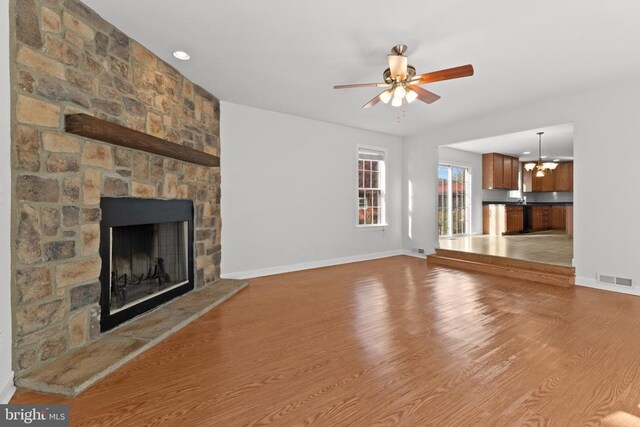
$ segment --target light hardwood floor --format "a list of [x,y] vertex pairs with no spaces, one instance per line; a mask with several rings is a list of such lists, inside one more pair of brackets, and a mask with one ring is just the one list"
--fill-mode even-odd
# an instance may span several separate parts
[[571,266],[573,255],[573,239],[563,232],[555,231],[545,231],[518,235],[499,236],[491,235],[477,235],[440,239],[440,248],[468,252],[512,258],[559,265]]
[[13,403],[71,403],[72,425],[103,425],[234,426],[238,425],[407,426],[607,425],[634,425],[640,423],[640,352],[638,342],[640,326],[640,298],[579,287],[566,289],[481,274],[427,266],[425,260],[403,256],[254,279],[246,290],[161,343],[74,399],[18,391]]

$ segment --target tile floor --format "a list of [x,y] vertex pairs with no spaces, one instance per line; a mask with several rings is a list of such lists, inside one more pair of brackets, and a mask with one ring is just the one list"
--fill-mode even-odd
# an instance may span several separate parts
[[485,235],[478,235],[440,239],[440,248],[468,252],[499,256],[553,264],[571,266],[573,257],[573,239],[563,232],[555,231],[545,231],[520,235],[503,236]]

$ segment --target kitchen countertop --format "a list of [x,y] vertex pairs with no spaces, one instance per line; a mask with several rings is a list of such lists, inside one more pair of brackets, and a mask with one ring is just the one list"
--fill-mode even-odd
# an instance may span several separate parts
[[553,205],[564,206],[572,206],[574,202],[562,202],[558,201],[552,202],[533,202],[521,203],[515,202],[493,201],[483,201],[482,204],[485,205],[504,205],[527,206],[543,206],[547,205],[549,206]]

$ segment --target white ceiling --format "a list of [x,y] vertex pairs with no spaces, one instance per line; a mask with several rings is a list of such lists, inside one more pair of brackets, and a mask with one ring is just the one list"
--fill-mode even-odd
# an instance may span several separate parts
[[517,157],[522,161],[538,160],[538,137],[537,132],[545,132],[542,136],[542,155],[547,157],[547,161],[556,159],[565,160],[573,159],[573,123],[535,129],[493,137],[480,139],[447,145],[446,147],[477,153],[499,153]]
[[[408,135],[435,127],[546,98],[576,91],[636,74],[640,69],[640,3],[636,0],[541,0],[535,1],[493,0],[408,0],[398,3],[376,0],[333,0],[311,1],[289,0],[134,0],[83,0],[91,7],[122,30],[174,65],[187,76],[225,101],[397,135]],[[333,84],[381,81],[388,51],[397,43],[407,44],[409,61],[420,73],[471,63],[477,72],[473,77],[431,84],[428,88],[443,98],[430,106],[416,101],[408,107],[404,118],[397,124],[398,109],[382,104],[366,111],[359,108],[379,91],[374,88],[333,91]],[[170,54],[179,49],[188,51],[193,59],[188,62],[176,61]]]

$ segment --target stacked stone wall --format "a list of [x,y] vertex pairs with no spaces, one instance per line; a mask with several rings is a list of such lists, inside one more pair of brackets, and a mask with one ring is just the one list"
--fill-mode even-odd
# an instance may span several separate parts
[[82,346],[99,336],[99,277],[101,262],[98,252],[100,236],[100,196],[193,200],[195,212],[195,268],[196,286],[208,284],[218,279],[221,253],[220,238],[220,170],[78,137],[64,132],[64,114],[85,113],[214,155],[219,155],[219,102],[215,97],[181,75],[178,71],[76,0],[12,0],[12,134],[13,152],[12,285],[14,370],[20,375],[54,359],[71,348]]

